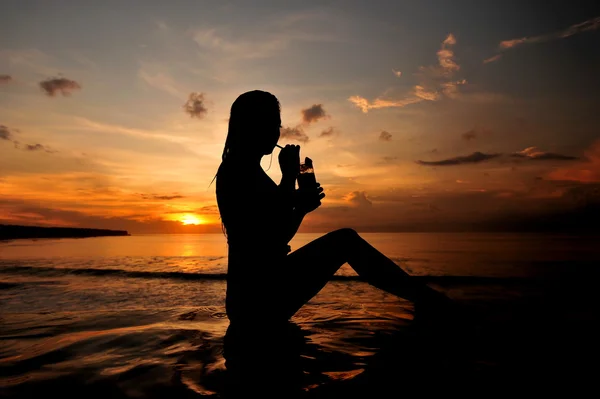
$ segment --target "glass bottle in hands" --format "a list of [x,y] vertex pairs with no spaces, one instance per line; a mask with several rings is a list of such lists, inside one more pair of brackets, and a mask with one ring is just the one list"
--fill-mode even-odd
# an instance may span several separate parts
[[317,184],[312,161],[310,158],[306,157],[304,162],[300,164],[300,171],[298,177],[298,184],[299,188],[315,188]]

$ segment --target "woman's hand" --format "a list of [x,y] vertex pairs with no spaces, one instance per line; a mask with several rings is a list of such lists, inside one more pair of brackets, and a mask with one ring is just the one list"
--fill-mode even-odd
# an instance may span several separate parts
[[305,213],[309,213],[316,209],[321,205],[321,201],[325,196],[323,189],[318,182],[315,187],[309,188],[304,187],[296,190],[295,203],[295,209]]
[[300,145],[288,145],[281,149],[278,158],[283,178],[293,178],[294,182],[299,173],[300,163],[300,158],[299,154],[300,150]]

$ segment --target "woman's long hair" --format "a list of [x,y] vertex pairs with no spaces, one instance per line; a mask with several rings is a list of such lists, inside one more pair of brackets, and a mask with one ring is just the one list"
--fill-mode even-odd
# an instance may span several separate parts
[[[280,112],[280,104],[277,98],[271,93],[259,90],[254,90],[241,94],[234,102],[231,108],[227,135],[221,159],[221,164],[211,183],[218,179],[221,168],[226,163],[235,163],[237,159],[235,155],[262,145],[264,138],[259,136],[253,136],[253,134],[260,133],[264,128],[267,122],[275,118],[279,118]],[[227,236],[225,227],[222,220],[222,230]]]
[[[231,154],[238,153],[260,143],[261,137],[251,137],[250,133],[255,131],[255,128],[264,124],[265,119],[279,117],[280,109],[280,104],[277,98],[271,93],[259,90],[254,90],[241,94],[232,104],[228,126],[228,131],[221,159],[223,164],[226,160],[231,160]],[[220,167],[211,181],[210,186],[219,175]]]
[[251,137],[250,133],[259,133],[259,129],[265,125],[265,121],[279,117],[280,109],[280,104],[277,98],[272,94],[268,92],[257,90],[244,93],[237,98],[232,105],[230,113],[228,132],[222,155],[222,161],[224,161],[233,153],[261,144],[261,137]]

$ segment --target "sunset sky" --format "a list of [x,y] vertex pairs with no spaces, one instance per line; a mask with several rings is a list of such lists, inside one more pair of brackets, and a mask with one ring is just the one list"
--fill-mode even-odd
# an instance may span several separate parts
[[[487,229],[523,229],[543,223],[560,224],[565,220],[597,220],[600,200],[600,9],[591,2],[563,1],[533,2],[519,1],[293,1],[2,1],[0,16],[0,223],[125,229],[132,233],[159,232],[221,232],[213,185],[208,187],[219,165],[231,103],[243,92],[257,88],[271,92],[281,100],[283,129],[280,144],[300,143],[301,155],[313,158],[316,175],[327,195],[321,208],[307,217],[301,231],[324,231],[345,226],[364,231],[389,231]],[[263,166],[276,182],[280,177],[276,149],[269,169],[270,157],[263,158]]]

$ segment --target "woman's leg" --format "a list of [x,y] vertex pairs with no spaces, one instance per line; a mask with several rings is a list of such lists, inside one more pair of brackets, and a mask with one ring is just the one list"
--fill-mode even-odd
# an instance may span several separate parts
[[385,291],[412,301],[428,301],[438,299],[443,296],[424,284],[416,281],[391,260],[371,245],[351,229],[341,229],[329,233],[317,239],[289,254],[286,261],[286,273],[288,284],[281,285],[288,300],[285,302],[286,312],[290,317],[302,306],[321,290],[341,266],[346,262],[368,283]]

